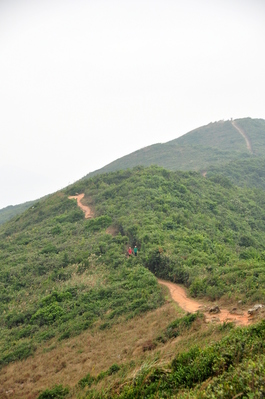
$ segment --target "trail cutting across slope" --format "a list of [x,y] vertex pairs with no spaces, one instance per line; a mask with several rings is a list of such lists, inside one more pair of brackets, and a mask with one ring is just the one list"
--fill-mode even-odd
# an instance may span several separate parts
[[[172,299],[179,304],[179,306],[187,312],[193,313],[199,310],[202,311],[206,308],[205,304],[198,302],[193,299],[187,297],[186,292],[183,287],[171,282],[158,279],[159,284],[165,285],[169,289]],[[248,316],[246,312],[242,312],[242,314],[232,314],[226,309],[220,309],[220,313],[212,315],[213,314],[207,314],[206,320],[223,322],[226,321],[234,321],[240,325],[249,325],[249,320]],[[89,207],[82,204],[81,201],[84,197],[84,193],[73,196],[69,196],[68,199],[77,199],[77,205],[82,209],[85,214],[85,218],[92,218],[91,210]]]
[[248,150],[252,153],[253,153],[252,145],[251,144],[250,140],[244,130],[239,127],[236,123],[235,121],[231,121],[232,124],[235,129],[244,137]]
[[85,194],[84,193],[74,196],[70,196],[67,198],[72,199],[77,199],[77,204],[82,210],[85,214],[85,218],[92,218],[92,216],[91,209],[87,206],[82,204],[81,201],[84,197]]
[[[197,311],[204,311],[206,308],[205,304],[203,304],[193,299],[187,297],[186,292],[183,287],[171,282],[158,279],[159,284],[165,285],[169,289],[172,299],[177,302],[179,306],[187,312],[194,313]],[[249,324],[250,320],[246,312],[242,312],[242,314],[231,314],[228,309],[220,309],[220,313],[214,314],[207,313],[206,320],[210,321],[229,322],[235,322],[239,325],[245,326]]]

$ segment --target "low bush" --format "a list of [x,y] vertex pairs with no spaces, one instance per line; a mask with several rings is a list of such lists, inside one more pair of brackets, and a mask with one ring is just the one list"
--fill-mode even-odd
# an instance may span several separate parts
[[85,388],[86,386],[90,387],[95,380],[94,376],[93,378],[89,373],[87,375],[78,382],[78,386],[82,388]]
[[56,385],[51,389],[47,389],[41,393],[38,397],[38,399],[61,399],[65,398],[68,394],[69,393],[69,389],[67,388],[63,388],[63,386],[61,385]]
[[2,366],[12,362],[25,359],[32,355],[36,349],[36,346],[29,342],[25,343],[21,342],[23,343],[19,343],[16,347],[10,348],[8,352],[6,354],[5,352],[1,354],[0,361],[0,366]]

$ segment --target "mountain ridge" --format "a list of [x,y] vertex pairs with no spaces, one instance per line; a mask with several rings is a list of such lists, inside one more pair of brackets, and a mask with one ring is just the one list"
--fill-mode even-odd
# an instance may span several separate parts
[[[242,118],[231,121],[222,121],[211,123],[193,130],[177,138],[162,144],[157,143],[143,148],[116,160],[107,165],[102,168],[88,174],[84,178],[90,177],[100,173],[104,173],[117,170],[131,168],[138,165],[149,166],[153,164],[167,168],[171,170],[192,170],[201,171],[206,169],[208,165],[214,165],[232,161],[238,158],[243,158],[251,156],[262,155],[262,148],[265,149],[265,120],[261,119]],[[248,141],[238,130],[253,131],[250,136],[245,133]],[[255,142],[254,150],[249,151],[248,145],[251,141]],[[264,133],[261,140],[259,136]]]
[[[215,170],[222,174],[223,168],[226,169],[225,176],[230,178],[229,171],[227,165],[238,161],[253,164],[252,160],[259,157],[263,160],[265,152],[265,119],[240,118],[235,120],[212,122],[207,125],[194,129],[178,138],[164,143],[157,143],[140,149],[122,157],[106,165],[102,168],[89,173],[80,180],[93,177],[98,174],[106,173],[135,167],[139,165],[147,166],[156,165],[163,167],[170,170],[195,170],[200,172],[207,176],[207,169],[211,168],[211,176]],[[5,208],[0,211],[0,224],[1,224],[24,211],[28,207],[32,206],[35,201],[30,201],[27,203]],[[264,182],[259,179],[255,179],[256,187],[265,187],[265,170],[263,167]],[[238,179],[236,184],[243,184],[242,179]],[[244,165],[245,172],[247,173],[248,165]],[[252,185],[250,177],[246,180]]]

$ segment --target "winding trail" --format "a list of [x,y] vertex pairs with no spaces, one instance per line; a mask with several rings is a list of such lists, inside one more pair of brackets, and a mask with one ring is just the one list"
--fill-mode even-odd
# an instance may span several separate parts
[[242,135],[245,140],[248,150],[252,153],[253,153],[253,151],[251,143],[247,135],[243,129],[242,129],[237,125],[235,121],[231,121],[231,123],[236,130]]
[[[164,285],[168,288],[171,296],[174,301],[177,302],[180,307],[187,312],[194,313],[199,310],[204,312],[206,308],[205,304],[199,302],[193,299],[187,297],[186,292],[184,288],[176,284],[171,282],[158,279],[159,284]],[[207,313],[206,321],[231,322],[235,322],[239,325],[244,326],[249,325],[251,320],[248,316],[247,312],[242,312],[242,314],[231,314],[228,309],[220,309],[220,313],[214,314]]]
[[85,194],[84,193],[73,196],[69,196],[68,199],[77,199],[77,203],[78,207],[80,207],[85,214],[85,218],[92,218],[92,216],[91,209],[87,206],[82,204],[81,201],[84,197]]
[[[173,300],[179,304],[179,306],[187,312],[194,313],[199,310],[204,311],[208,308],[204,304],[197,301],[188,297],[184,288],[172,282],[162,280],[158,279],[159,284],[166,286],[169,290],[171,296]],[[233,321],[240,325],[244,326],[249,324],[250,320],[246,312],[242,312],[242,314],[232,314],[226,309],[220,309],[220,313],[216,314],[207,314],[206,321],[219,321],[217,322]],[[85,218],[92,218],[91,208],[82,204],[81,201],[84,197],[84,193],[74,196],[69,196],[68,199],[77,199],[77,205],[82,209],[85,214]]]

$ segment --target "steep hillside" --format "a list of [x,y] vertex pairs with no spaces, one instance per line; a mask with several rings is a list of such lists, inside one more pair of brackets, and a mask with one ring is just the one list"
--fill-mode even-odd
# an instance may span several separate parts
[[11,205],[4,208],[0,209],[0,225],[6,222],[16,216],[22,213],[28,209],[29,207],[33,205],[35,201],[30,201],[25,203],[13,206]]
[[[183,334],[178,351],[182,352],[195,342],[203,346],[220,338],[231,330],[230,324],[214,331],[203,320],[203,316],[181,317],[167,306],[162,290],[154,276],[184,284],[192,297],[236,306],[239,299],[245,304],[263,300],[265,292],[265,226],[265,199],[262,191],[234,187],[225,177],[206,179],[196,172],[172,172],[156,167],[138,169],[115,172],[80,181],[65,190],[37,203],[21,215],[0,227],[0,358],[2,395],[12,389],[14,398],[36,398],[41,390],[57,385],[54,389],[71,397],[97,397],[97,391],[114,376],[127,377],[148,360],[161,364],[176,355],[172,339]],[[94,217],[87,220],[75,200],[67,197],[84,192],[83,204],[89,206]],[[153,336],[147,333],[148,326],[141,326],[141,316],[153,321],[160,309],[162,324],[152,323]],[[99,341],[103,360],[96,360],[92,353]],[[15,365],[23,360],[23,377],[14,375]],[[138,256],[127,257],[127,248],[138,246]],[[108,341],[119,332],[117,339],[120,350]],[[133,326],[137,326],[141,340],[132,337]],[[70,386],[70,395],[58,383]],[[85,391],[91,384],[93,391],[86,396]],[[202,378],[208,378],[216,374],[210,372]],[[190,328],[193,332],[189,338],[186,333]],[[129,339],[120,340],[125,332]],[[168,321],[162,309],[167,309]],[[130,397],[135,398],[134,386]],[[167,391],[173,390],[169,383]],[[133,321],[128,330],[129,320]],[[104,363],[104,353],[108,354]],[[141,375],[146,378],[145,370]]]
[[[205,171],[210,166],[222,165],[233,160],[257,156],[263,156],[265,149],[265,121],[261,119],[244,118],[233,121],[223,121],[212,123],[194,130],[172,141],[162,144],[157,144],[144,148],[117,160],[96,171],[89,174],[88,177],[101,173],[119,170],[134,167],[138,165],[150,166],[155,164],[171,170],[186,170]],[[249,149],[249,142],[251,146]]]
[[[102,168],[88,174],[84,179],[103,173],[131,168],[141,165],[145,166],[158,165],[170,170],[193,170],[205,173],[211,170],[211,176],[214,172],[219,173],[225,168],[224,175],[235,181],[234,174],[229,175],[230,165],[240,165],[240,163],[231,164],[231,162],[256,159],[263,156],[265,149],[265,121],[261,119],[244,118],[233,121],[223,121],[212,123],[194,130],[181,137],[164,144],[157,144],[149,146],[116,160]],[[33,202],[30,202],[20,205],[8,207],[0,210],[0,225],[29,208]],[[244,182],[251,187],[263,187],[263,184],[258,178],[253,186],[251,178]],[[244,179],[243,175],[239,176],[239,180]]]
[[228,162],[227,164],[220,166],[208,166],[206,177],[209,178],[215,175],[223,176],[227,178],[234,184],[243,187],[258,188],[265,189],[265,157],[252,157],[245,159],[241,159],[234,161]]

